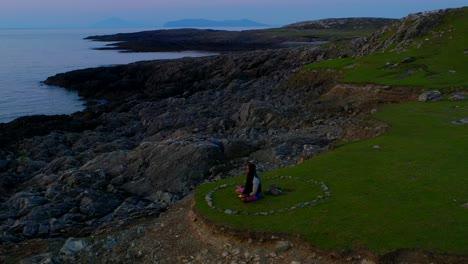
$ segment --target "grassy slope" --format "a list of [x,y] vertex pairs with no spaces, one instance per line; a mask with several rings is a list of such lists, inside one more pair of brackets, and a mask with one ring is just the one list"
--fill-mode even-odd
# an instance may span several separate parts
[[[204,195],[218,185],[227,182],[241,182],[243,178],[230,179],[220,182],[202,185],[197,192],[197,209],[209,219],[242,229],[295,234],[300,234],[315,245],[325,248],[343,249],[348,248],[367,248],[376,252],[385,252],[400,248],[417,248],[431,251],[464,254],[468,254],[468,245],[465,240],[468,235],[468,211],[460,205],[468,201],[468,183],[466,161],[468,154],[468,125],[452,125],[451,122],[468,116],[468,103],[439,102],[430,104],[418,103],[386,106],[376,117],[393,124],[392,129],[383,136],[370,140],[342,145],[335,150],[321,155],[298,166],[262,174],[263,179],[270,175],[287,175],[309,178],[326,182],[332,191],[332,198],[314,207],[302,208],[287,213],[265,216],[226,215],[209,208],[204,201]],[[296,185],[298,189],[282,197],[268,197],[259,203],[246,205],[237,200],[232,188],[222,189],[214,194],[215,205],[236,210],[267,210],[295,204],[298,193],[303,193],[305,201],[321,192],[314,184],[308,186],[301,183]],[[281,183],[277,181],[277,185],[288,187],[293,181]],[[373,149],[373,145],[380,145],[381,149]],[[267,186],[271,181],[265,180],[263,184]]]
[[[468,16],[468,8],[452,10],[450,15],[445,17],[444,23],[433,30],[432,34],[413,40],[412,44],[405,46],[403,51],[396,51],[391,48],[387,52],[374,54],[361,58],[349,58],[332,60],[306,66],[308,70],[327,68],[333,68],[345,71],[344,82],[355,83],[376,83],[388,85],[421,86],[428,88],[446,89],[451,88],[468,88],[468,55],[463,52],[468,49],[468,27],[466,23]],[[406,63],[401,63],[404,59],[410,57],[414,58],[414,62]],[[385,65],[398,65],[394,68]]]
[[268,35],[274,34],[275,36],[286,37],[301,37],[313,39],[344,39],[362,37],[368,36],[375,32],[375,29],[345,29],[341,30],[337,29],[333,30],[314,29],[306,30],[296,30],[285,28],[274,28],[272,29],[268,29],[261,33]]
[[[241,229],[294,234],[299,234],[317,246],[336,249],[363,248],[382,253],[401,248],[412,248],[456,254],[468,254],[466,239],[468,235],[468,210],[460,205],[468,202],[468,184],[466,160],[468,156],[468,125],[452,125],[451,122],[468,116],[468,102],[454,102],[414,103],[386,106],[375,117],[391,124],[392,128],[385,135],[370,140],[345,144],[330,152],[321,155],[298,166],[262,174],[264,187],[273,181],[265,179],[272,175],[288,175],[313,179],[326,182],[332,191],[332,198],[314,207],[302,208],[290,212],[266,216],[227,215],[209,208],[204,201],[205,194],[220,184],[232,182],[243,182],[243,177],[200,186],[197,192],[197,208],[207,219]],[[327,61],[307,66],[309,70],[332,68],[345,72],[344,82],[369,83],[379,83],[387,85],[414,85],[428,88],[449,89],[454,87],[467,89],[468,85],[467,55],[463,51],[468,48],[468,33],[465,21],[468,13],[468,8],[463,8],[447,17],[445,23],[436,30],[446,32],[440,37],[428,36],[415,41],[414,46],[406,47],[406,52],[401,53],[389,51],[360,58],[346,58]],[[257,203],[247,205],[240,203],[230,189],[222,189],[214,194],[215,205],[242,211],[266,211],[294,205],[303,194],[305,202],[321,192],[316,186],[286,181],[274,183],[291,189],[290,193],[282,197],[269,197]],[[415,62],[401,64],[402,59],[414,56]],[[400,65],[392,69],[383,69],[387,62]],[[373,149],[373,145],[380,145],[381,149]],[[422,43],[419,49],[416,43]]]

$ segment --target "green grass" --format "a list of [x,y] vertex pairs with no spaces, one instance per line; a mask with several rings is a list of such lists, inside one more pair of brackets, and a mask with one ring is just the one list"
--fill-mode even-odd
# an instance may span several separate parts
[[[468,27],[466,23],[468,16],[468,8],[452,10],[444,19],[443,23],[426,36],[417,39],[397,51],[392,47],[383,53],[376,53],[360,58],[336,59],[308,65],[304,68],[308,70],[330,68],[345,70],[343,82],[354,83],[376,83],[385,85],[416,86],[432,89],[464,89],[468,88],[468,55],[463,52],[468,49]],[[402,63],[404,58],[414,58],[414,62]]]
[[[261,174],[265,188],[269,183],[267,177],[275,175],[286,175],[325,182],[331,189],[331,198],[311,207],[301,208],[284,213],[262,216],[228,215],[208,207],[204,199],[206,194],[221,184],[244,181],[244,176],[202,185],[198,188],[196,196],[196,209],[207,219],[242,230],[252,230],[299,235],[316,246],[331,249],[368,249],[379,254],[402,248],[411,248],[451,254],[468,254],[468,210],[461,205],[468,202],[468,125],[455,125],[451,122],[468,116],[468,102],[442,102],[433,103],[411,103],[384,106],[374,117],[389,122],[393,126],[386,134],[371,140],[342,144],[332,151],[320,155],[297,166]],[[220,189],[213,194],[214,203],[220,207],[238,210],[265,211],[293,204],[300,200],[307,200],[321,192],[320,188],[292,180],[281,182],[275,183],[291,191],[285,195],[278,197],[267,196],[257,203],[243,204],[237,199],[232,187]],[[381,149],[373,149],[373,145],[379,145]]]

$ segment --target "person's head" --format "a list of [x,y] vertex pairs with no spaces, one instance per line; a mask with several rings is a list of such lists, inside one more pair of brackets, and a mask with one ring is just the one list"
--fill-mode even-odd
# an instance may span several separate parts
[[247,174],[256,174],[256,168],[255,164],[251,163],[250,162],[247,166],[247,170],[246,168]]

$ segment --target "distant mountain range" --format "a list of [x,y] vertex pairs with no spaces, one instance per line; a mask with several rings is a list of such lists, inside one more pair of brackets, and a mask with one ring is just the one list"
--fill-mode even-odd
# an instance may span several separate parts
[[214,28],[223,27],[270,27],[271,25],[261,23],[246,19],[236,20],[227,20],[219,21],[203,19],[182,19],[184,20],[171,21],[164,24],[164,27],[171,28],[185,28],[189,27],[194,28],[207,28],[216,27]]
[[[265,27],[272,27],[269,25],[246,19],[236,20],[227,20],[219,21],[203,19],[181,19],[183,20],[170,21],[164,24],[163,27],[168,28],[220,28],[241,27],[243,28],[256,27],[260,28]],[[144,22],[130,21],[115,17],[100,21],[89,26],[89,27],[94,28],[148,28],[161,27],[156,23]]]

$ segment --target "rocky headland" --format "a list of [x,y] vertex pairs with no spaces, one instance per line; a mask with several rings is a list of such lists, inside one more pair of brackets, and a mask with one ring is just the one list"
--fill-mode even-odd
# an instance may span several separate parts
[[[85,69],[56,75],[47,79],[46,83],[74,90],[87,99],[106,99],[108,103],[89,106],[86,110],[67,116],[37,116],[21,118],[6,124],[0,124],[0,221],[1,261],[6,262],[24,255],[12,246],[16,243],[38,243],[63,244],[67,238],[104,234],[113,230],[122,230],[139,219],[157,217],[177,201],[186,196],[200,183],[241,174],[247,161],[256,161],[261,171],[297,164],[333,147],[334,142],[368,138],[381,134],[387,129],[386,124],[368,118],[369,113],[380,104],[416,100],[421,89],[394,86],[338,84],[341,73],[333,70],[319,71],[303,71],[303,65],[326,59],[367,54],[376,50],[374,43],[381,31],[369,38],[355,40],[346,45],[331,45],[327,47],[302,47],[262,50],[200,58],[188,58],[170,61],[156,61],[142,62],[122,66]],[[414,29],[400,32],[394,40],[395,45],[404,38],[404,34],[423,34],[431,23],[419,23]],[[17,254],[16,258],[9,258],[7,254]],[[404,20],[394,25],[403,27]],[[428,17],[419,15],[420,22]]]
[[166,30],[158,30],[130,33],[87,37],[86,39],[108,42],[113,42],[100,49],[112,49],[143,52],[154,51],[171,51],[198,50],[224,52],[231,52],[248,51],[262,49],[275,49],[299,45],[317,45],[330,41],[349,40],[370,35],[374,31],[383,26],[396,21],[395,19],[377,18],[345,18],[341,19],[327,19],[315,21],[309,21],[293,24],[278,28],[236,31],[186,28]]

